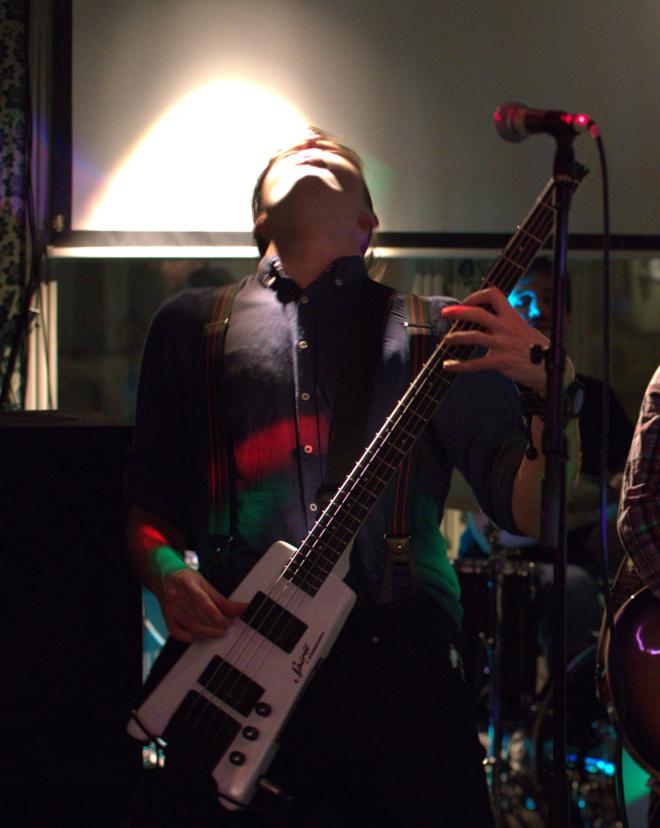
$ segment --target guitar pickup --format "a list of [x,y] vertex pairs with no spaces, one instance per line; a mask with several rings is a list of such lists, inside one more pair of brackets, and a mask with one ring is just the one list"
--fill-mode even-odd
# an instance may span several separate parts
[[243,620],[264,637],[287,653],[291,653],[304,634],[307,629],[307,625],[263,593],[257,592],[245,612],[241,616]]
[[219,657],[214,655],[197,682],[204,687],[217,698],[244,716],[248,716],[265,691],[263,688],[239,670]]
[[190,774],[199,771],[210,772],[227,750],[239,732],[241,727],[240,723],[195,692],[190,691],[173,715],[163,735],[167,743],[167,763],[173,766],[180,764]]

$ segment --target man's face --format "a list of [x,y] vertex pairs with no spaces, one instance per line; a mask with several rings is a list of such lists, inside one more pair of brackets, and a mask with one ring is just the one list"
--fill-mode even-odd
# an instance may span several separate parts
[[307,202],[310,210],[322,206],[319,201],[349,214],[367,210],[363,179],[360,170],[350,159],[338,152],[333,142],[318,138],[311,138],[301,142],[285,152],[273,163],[264,180],[261,192],[263,209],[267,211],[283,203],[287,197],[294,195],[298,201]]
[[509,295],[509,302],[528,323],[550,338],[552,315],[552,275],[541,272],[531,272],[519,281]]

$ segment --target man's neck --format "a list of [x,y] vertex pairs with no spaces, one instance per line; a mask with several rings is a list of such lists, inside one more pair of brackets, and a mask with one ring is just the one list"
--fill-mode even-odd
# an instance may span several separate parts
[[322,239],[306,238],[302,239],[280,241],[278,245],[272,242],[267,251],[267,255],[278,255],[286,274],[291,278],[303,289],[317,279],[336,259],[347,256],[361,256],[362,252],[354,242],[339,242],[333,239]]

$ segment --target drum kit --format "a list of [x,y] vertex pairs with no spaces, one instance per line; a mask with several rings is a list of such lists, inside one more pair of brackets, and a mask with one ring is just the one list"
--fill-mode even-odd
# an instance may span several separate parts
[[[487,754],[485,762],[497,828],[543,828],[548,825],[552,747],[552,682],[538,644],[538,594],[537,565],[524,547],[509,546],[510,538],[502,542],[502,533],[485,518],[480,527],[489,550],[487,557],[461,557],[452,562],[460,584],[464,614],[462,648],[465,677]],[[616,733],[595,693],[596,645],[595,638],[567,664],[567,768],[571,788],[572,828],[616,828],[615,775]]]

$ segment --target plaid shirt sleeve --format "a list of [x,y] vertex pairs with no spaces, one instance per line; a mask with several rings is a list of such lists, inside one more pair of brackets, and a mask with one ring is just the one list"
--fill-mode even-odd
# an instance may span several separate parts
[[656,596],[660,599],[660,366],[658,366],[645,393],[625,469],[618,518],[618,530],[622,543],[633,561],[640,577]]

